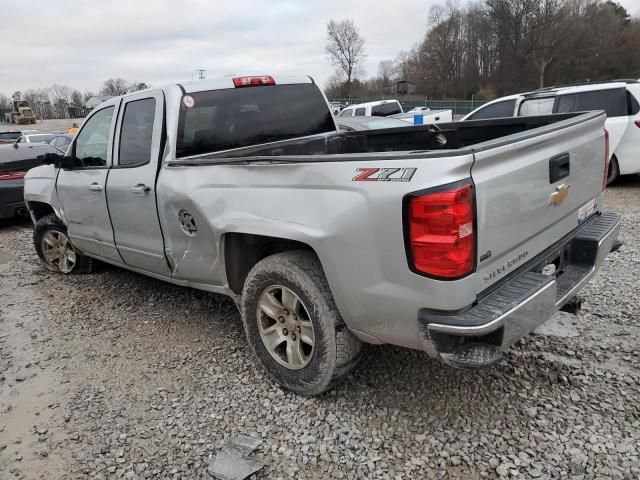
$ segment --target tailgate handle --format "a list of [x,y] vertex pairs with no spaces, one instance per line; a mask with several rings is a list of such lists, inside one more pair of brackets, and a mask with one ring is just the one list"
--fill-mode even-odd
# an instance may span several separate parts
[[549,179],[550,185],[569,176],[570,174],[570,153],[564,153],[553,157],[549,161]]

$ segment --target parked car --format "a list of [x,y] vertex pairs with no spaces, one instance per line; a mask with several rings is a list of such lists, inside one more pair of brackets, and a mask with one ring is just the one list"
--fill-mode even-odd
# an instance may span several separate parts
[[544,115],[551,113],[562,113],[595,110],[603,110],[607,113],[606,128],[609,134],[611,159],[609,164],[608,183],[612,183],[619,175],[640,174],[640,80],[623,80],[619,81],[589,83],[577,85],[552,87],[521,94],[512,95],[500,98],[485,104],[464,117],[462,121],[517,116]]
[[47,143],[54,147],[58,150],[63,154],[65,153],[74,136],[73,134],[60,134],[55,136]]
[[29,169],[42,164],[43,158],[42,156],[48,153],[58,153],[60,151],[44,143],[32,143],[28,144],[20,143],[14,143],[7,145],[0,145],[0,219],[13,217],[19,214],[26,213],[24,202],[23,185],[23,179],[26,173]]
[[376,101],[353,105],[351,105],[340,112],[339,117],[359,116],[389,116],[401,113],[403,113],[402,105],[396,100],[383,100],[381,101]]
[[35,225],[33,246],[48,268],[66,274],[91,271],[94,258],[172,283],[229,295],[238,304],[249,345],[270,376],[289,390],[309,395],[321,393],[339,382],[358,362],[364,343],[387,343],[425,351],[431,356],[458,367],[489,366],[499,361],[504,350],[565,307],[598,269],[612,247],[619,231],[619,216],[603,211],[603,191],[607,165],[604,111],[454,123],[438,129],[413,127],[341,133],[321,89],[308,77],[253,76],[200,81],[137,92],[103,102],[87,118],[65,155],[46,155],[47,165],[30,169],[25,178],[25,199]]
[[18,131],[3,131],[5,132],[0,132],[0,144],[15,143],[18,138],[22,135],[22,132]]
[[37,133],[33,134],[23,134],[16,140],[16,143],[47,143],[56,135],[54,134]]
[[400,120],[387,117],[368,117],[339,117],[335,120],[340,130],[345,131],[354,131],[371,130],[406,127],[410,127],[412,125],[407,122]]

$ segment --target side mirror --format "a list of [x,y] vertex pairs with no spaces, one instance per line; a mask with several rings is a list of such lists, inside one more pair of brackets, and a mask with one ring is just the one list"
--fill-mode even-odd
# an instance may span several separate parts
[[66,157],[63,155],[56,153],[47,153],[38,157],[38,159],[41,159],[42,163],[48,165],[52,165],[56,168],[69,169],[74,167],[76,162],[72,157]]
[[19,145],[17,141],[13,143],[13,147],[14,149],[18,149],[19,147]]

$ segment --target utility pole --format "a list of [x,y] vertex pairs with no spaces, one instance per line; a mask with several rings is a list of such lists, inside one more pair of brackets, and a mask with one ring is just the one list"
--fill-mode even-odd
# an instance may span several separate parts
[[204,74],[206,71],[206,69],[196,69],[196,71],[198,74],[198,79],[200,80],[204,80],[205,78]]

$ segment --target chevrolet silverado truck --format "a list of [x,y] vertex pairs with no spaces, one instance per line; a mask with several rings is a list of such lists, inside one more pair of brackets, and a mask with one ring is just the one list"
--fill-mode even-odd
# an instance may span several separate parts
[[612,247],[619,231],[619,216],[602,210],[602,195],[608,164],[604,111],[487,120],[352,132],[339,132],[324,94],[310,78],[250,76],[172,85],[111,99],[98,106],[86,120],[65,155],[45,155],[46,165],[29,170],[25,178],[25,200],[35,226],[33,245],[45,266],[63,274],[90,272],[96,259],[175,284],[231,296],[238,305],[249,345],[268,374],[287,389],[307,395],[319,394],[339,382],[355,366],[365,344],[391,344],[421,350],[455,367],[475,367],[496,364],[507,348],[568,304],[595,273]]

